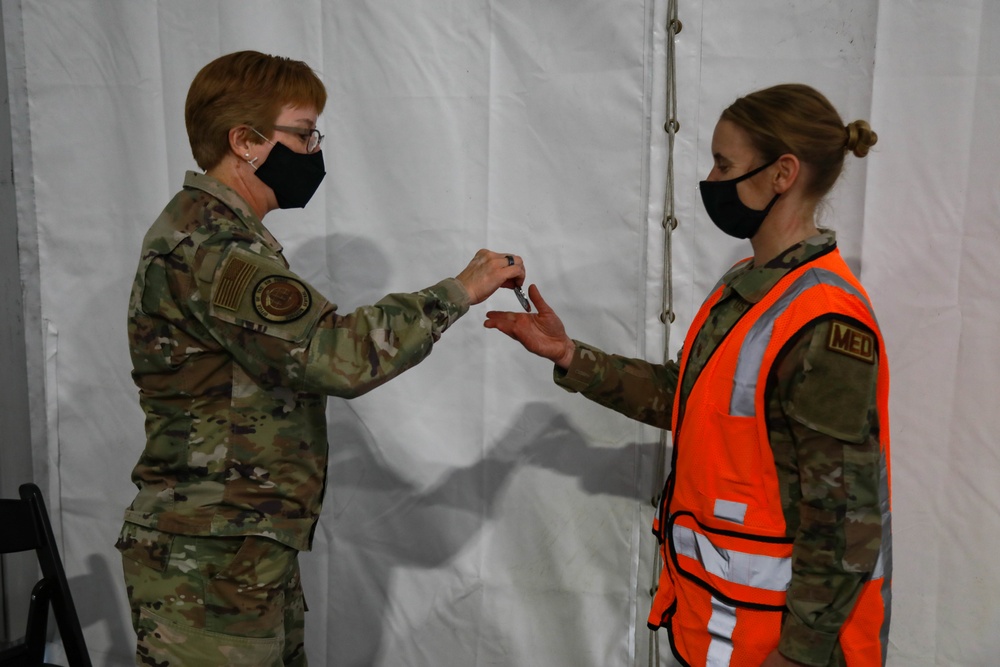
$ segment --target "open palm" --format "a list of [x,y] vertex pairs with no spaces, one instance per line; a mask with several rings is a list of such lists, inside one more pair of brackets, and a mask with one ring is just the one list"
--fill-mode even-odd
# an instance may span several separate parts
[[489,311],[486,315],[485,327],[499,330],[522,344],[527,350],[550,360],[563,367],[567,367],[572,358],[575,345],[566,333],[563,323],[558,316],[544,300],[536,286],[531,284],[528,291],[529,297],[538,312],[528,313],[501,311]]

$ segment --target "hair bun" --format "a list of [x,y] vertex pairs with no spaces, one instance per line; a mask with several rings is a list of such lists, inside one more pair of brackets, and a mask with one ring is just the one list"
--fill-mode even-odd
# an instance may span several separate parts
[[866,156],[871,148],[877,143],[878,137],[867,122],[863,120],[856,120],[846,125],[846,135],[845,150],[851,152],[857,157],[862,158]]

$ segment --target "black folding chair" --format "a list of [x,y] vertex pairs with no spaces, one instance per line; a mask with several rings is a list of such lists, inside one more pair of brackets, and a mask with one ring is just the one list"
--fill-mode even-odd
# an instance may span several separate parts
[[92,667],[80,624],[53,534],[41,492],[36,485],[29,483],[19,487],[20,499],[0,499],[0,554],[4,554],[34,550],[40,566],[42,577],[35,586],[31,594],[24,640],[0,649],[0,667],[32,667],[47,665],[43,661],[50,605],[55,617],[59,633],[70,667]]

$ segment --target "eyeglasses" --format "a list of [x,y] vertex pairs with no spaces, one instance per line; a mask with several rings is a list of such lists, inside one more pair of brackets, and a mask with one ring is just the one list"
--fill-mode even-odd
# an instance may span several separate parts
[[300,127],[276,125],[272,127],[277,130],[297,135],[303,139],[306,143],[306,152],[311,154],[319,150],[324,137],[317,128],[309,129]]

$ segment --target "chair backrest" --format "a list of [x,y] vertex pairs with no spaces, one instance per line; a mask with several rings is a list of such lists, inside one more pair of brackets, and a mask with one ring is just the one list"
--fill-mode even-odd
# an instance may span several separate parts
[[38,664],[43,650],[48,607],[50,603],[70,667],[92,667],[76,610],[61,561],[41,492],[37,486],[29,483],[19,487],[20,499],[0,499],[0,554],[35,550],[43,577],[33,590],[28,617],[28,625],[24,644],[0,651],[0,664]]

